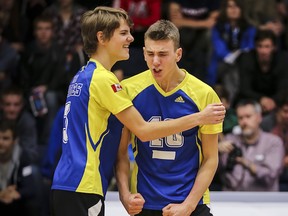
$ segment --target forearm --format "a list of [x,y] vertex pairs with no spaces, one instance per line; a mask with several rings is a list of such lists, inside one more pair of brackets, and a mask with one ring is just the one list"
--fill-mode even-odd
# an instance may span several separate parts
[[216,158],[209,158],[206,160],[204,159],[200,168],[193,187],[191,191],[187,197],[184,202],[189,206],[196,208],[197,205],[205,192],[208,188],[212,181],[218,166],[218,157]]
[[126,159],[122,159],[121,161],[117,161],[116,168],[116,177],[119,194],[120,199],[124,206],[124,202],[125,198],[129,197],[130,193],[129,184],[130,164],[129,160],[128,155],[127,155]]
[[200,114],[199,113],[195,113],[195,114],[187,116],[182,117],[177,119],[172,119],[168,121],[163,121],[149,122],[145,122],[139,130],[140,133],[139,136],[135,133],[137,137],[138,137],[143,141],[148,141],[168,136],[172,134],[175,134],[195,127],[199,125]]
[[204,110],[199,112],[178,118],[167,121],[162,121],[166,119],[154,118],[146,122],[137,110],[132,106],[115,115],[133,134],[135,134],[141,141],[148,141],[164,137],[184,131],[195,127],[196,126],[200,125],[217,124],[222,123],[225,116],[225,109],[221,103],[209,104]]
[[130,164],[128,153],[128,147],[130,139],[130,132],[125,126],[122,131],[122,134],[119,148],[115,167],[115,174],[118,188],[119,192],[120,200],[126,208],[125,203],[125,199],[128,199],[130,194],[129,185]]
[[205,192],[208,188],[211,183],[217,169],[218,165],[218,135],[216,134],[201,134],[202,142],[202,147],[203,159],[197,175],[193,186],[189,194],[186,198],[184,202],[188,208],[194,210],[199,202],[199,201],[203,196]]

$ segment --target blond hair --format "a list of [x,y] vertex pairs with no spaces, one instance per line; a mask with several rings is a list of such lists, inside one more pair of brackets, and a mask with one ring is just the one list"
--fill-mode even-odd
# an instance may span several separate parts
[[145,40],[149,39],[157,41],[158,40],[172,40],[174,44],[175,50],[179,48],[180,46],[180,36],[178,28],[170,21],[161,19],[162,20],[159,20],[149,27],[147,31],[145,32],[144,39]]

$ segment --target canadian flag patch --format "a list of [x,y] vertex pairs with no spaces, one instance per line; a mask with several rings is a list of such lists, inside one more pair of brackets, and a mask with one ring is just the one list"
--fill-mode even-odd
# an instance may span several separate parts
[[115,84],[111,85],[112,88],[114,92],[117,92],[122,90],[122,86],[118,83],[119,84]]

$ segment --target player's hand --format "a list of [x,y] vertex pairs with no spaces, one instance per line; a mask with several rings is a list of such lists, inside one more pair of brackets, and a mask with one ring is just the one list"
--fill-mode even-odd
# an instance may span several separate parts
[[145,201],[141,194],[139,193],[135,193],[137,194],[130,194],[128,198],[128,199],[125,200],[124,203],[123,202],[125,208],[129,215],[133,215],[138,214],[142,211]]
[[162,209],[162,215],[165,216],[190,216],[191,214],[195,209],[190,206],[187,206],[184,202],[180,204],[169,204]]
[[222,103],[213,103],[215,104],[210,104],[205,107],[205,109],[200,112],[199,125],[205,125],[222,123],[224,119],[226,111],[226,110]]

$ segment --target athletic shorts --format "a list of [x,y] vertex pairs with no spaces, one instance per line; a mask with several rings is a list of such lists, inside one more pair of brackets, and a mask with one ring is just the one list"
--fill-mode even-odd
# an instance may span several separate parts
[[101,195],[82,193],[69,191],[57,190],[52,190],[51,195],[51,215],[54,216],[104,216],[104,199]]
[[[202,205],[198,205],[194,211],[192,212],[191,216],[214,216],[210,213],[210,209],[207,205],[203,204]],[[140,214],[134,215],[137,216],[162,216],[162,210],[155,210],[143,209]]]

